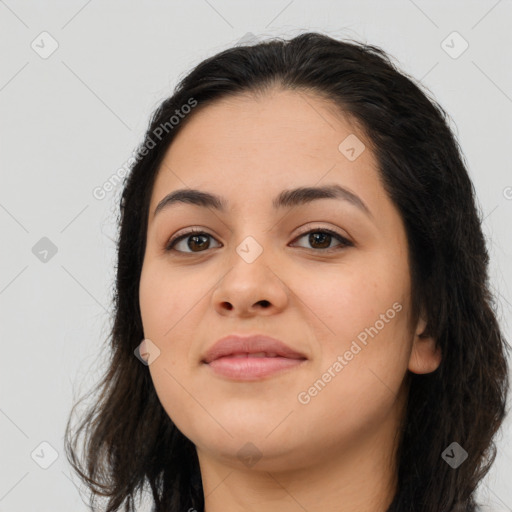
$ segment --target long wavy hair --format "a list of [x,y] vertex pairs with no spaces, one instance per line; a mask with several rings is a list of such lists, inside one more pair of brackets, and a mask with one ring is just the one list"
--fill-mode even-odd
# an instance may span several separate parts
[[[506,360],[509,347],[498,324],[496,299],[491,292],[488,274],[489,258],[481,226],[482,219],[460,147],[448,124],[448,116],[425,89],[399,69],[380,47],[309,32],[287,40],[275,38],[251,45],[232,47],[202,61],[178,83],[174,93],[156,109],[123,186],[118,219],[117,262],[113,325],[109,335],[111,349],[108,369],[92,391],[99,393],[74,432],[71,427],[74,407],[66,426],[65,447],[69,462],[85,484],[95,507],[97,497],[107,498],[106,512],[135,510],[136,498],[150,491],[155,512],[203,511],[204,497],[195,445],[177,429],[158,400],[148,369],[133,354],[144,337],[138,294],[145,247],[149,203],[156,174],[173,138],[196,112],[220,99],[239,94],[263,94],[273,88],[313,93],[329,101],[362,128],[376,157],[383,187],[398,209],[406,229],[411,273],[411,302],[415,320],[423,310],[428,320],[425,335],[434,336],[444,358],[436,372],[421,375],[408,372],[408,400],[397,454],[398,488],[388,512],[430,512],[475,511],[475,488],[490,469],[497,453],[493,439],[505,418],[509,379]],[[467,458],[456,470],[444,461],[441,454],[455,441],[467,452]],[[168,122],[178,112],[185,113],[176,124]],[[195,109],[183,108],[195,102]]]

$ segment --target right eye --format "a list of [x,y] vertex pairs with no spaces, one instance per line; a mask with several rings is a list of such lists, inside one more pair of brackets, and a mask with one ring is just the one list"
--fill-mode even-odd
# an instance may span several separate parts
[[[191,253],[204,252],[204,250],[209,248],[208,238],[214,239],[211,235],[200,229],[192,229],[170,240],[166,247],[166,251],[171,251],[176,250],[181,253]],[[175,249],[181,244],[182,244],[182,248]],[[184,247],[190,249],[190,251],[185,250]]]

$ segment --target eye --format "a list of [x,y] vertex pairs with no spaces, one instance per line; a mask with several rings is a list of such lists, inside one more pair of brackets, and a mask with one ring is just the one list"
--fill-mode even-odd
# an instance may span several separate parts
[[[296,240],[303,238],[308,234],[307,243],[312,245],[314,249],[320,249],[320,252],[328,252],[340,250],[346,247],[355,245],[353,243],[338,233],[329,229],[315,228],[308,231],[300,235]],[[333,247],[329,246],[334,239],[338,241],[339,245]]]
[[187,242],[187,239],[189,239],[188,243],[185,243],[184,247],[191,249],[190,251],[179,249],[177,251],[186,253],[189,252],[193,253],[198,252],[203,252],[203,249],[208,249],[209,247],[208,238],[214,239],[213,237],[207,233],[199,229],[192,229],[187,232],[182,234],[175,238],[170,240],[166,247],[166,251],[177,250],[174,248],[183,242]]
[[[211,235],[200,229],[192,229],[170,240],[166,247],[166,251],[176,250],[182,253],[192,253],[203,252],[210,247],[209,239],[214,239]],[[300,235],[295,241],[309,235],[307,242],[313,246],[313,249],[319,249],[320,252],[328,252],[340,250],[346,247],[355,245],[338,233],[328,229],[316,228],[308,231]],[[331,247],[331,243],[333,239],[339,241],[338,245]],[[183,244],[181,248],[178,245]]]

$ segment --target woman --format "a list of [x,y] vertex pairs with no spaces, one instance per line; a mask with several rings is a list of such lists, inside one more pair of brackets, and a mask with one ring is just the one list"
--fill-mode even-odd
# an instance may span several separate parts
[[[94,494],[109,497],[106,511],[135,510],[135,496],[150,484],[155,511],[282,511],[303,510],[452,512],[475,510],[474,491],[496,457],[492,440],[504,419],[508,383],[506,345],[495,315],[487,274],[488,258],[472,186],[458,146],[441,107],[395,67],[380,48],[308,32],[289,41],[275,40],[229,49],[198,64],[154,114],[122,193],[115,311],[110,368],[99,386],[101,396],[73,435],[68,422],[66,437],[68,458]],[[77,457],[80,434],[87,436],[83,462]]]

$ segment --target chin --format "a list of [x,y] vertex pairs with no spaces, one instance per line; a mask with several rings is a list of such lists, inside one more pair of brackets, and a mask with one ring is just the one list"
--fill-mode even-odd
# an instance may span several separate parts
[[256,440],[253,434],[248,436],[242,434],[235,435],[227,441],[226,439],[204,439],[205,443],[195,443],[199,450],[207,454],[209,458],[214,458],[227,465],[237,470],[244,470],[272,472],[283,472],[307,466],[307,461],[311,461],[311,453],[308,457],[305,451],[303,441],[290,439],[289,436],[277,436],[273,439],[262,436]]

